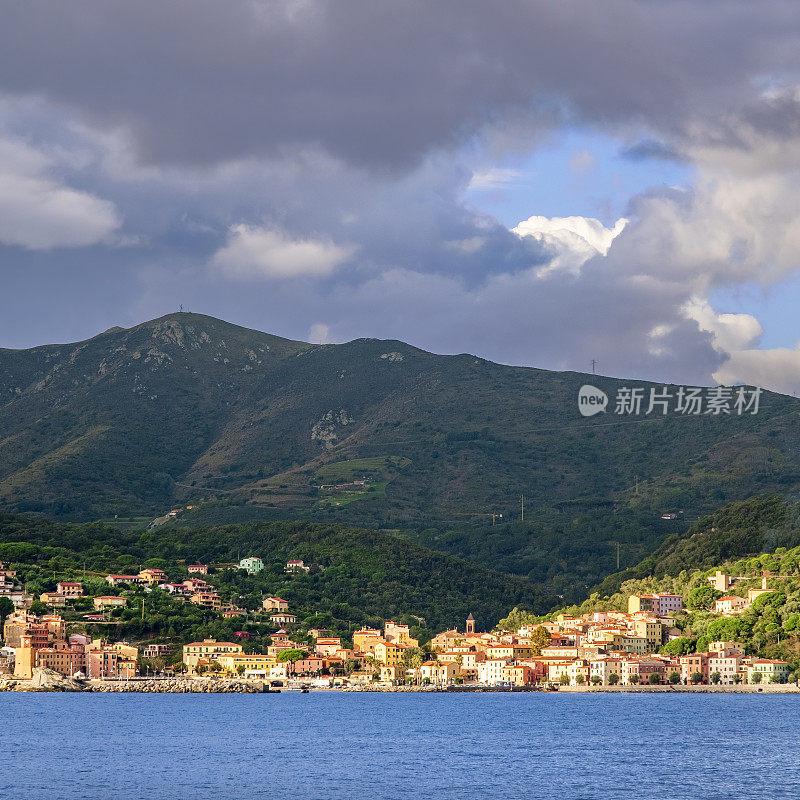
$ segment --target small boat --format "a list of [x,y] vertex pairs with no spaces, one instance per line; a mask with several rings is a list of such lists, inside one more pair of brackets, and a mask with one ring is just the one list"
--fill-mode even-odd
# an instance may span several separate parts
[[300,689],[301,694],[302,693],[309,693],[309,688],[304,686]]

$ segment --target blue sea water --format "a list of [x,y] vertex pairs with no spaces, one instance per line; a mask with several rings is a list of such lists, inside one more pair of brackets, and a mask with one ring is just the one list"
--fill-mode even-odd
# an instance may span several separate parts
[[0,795],[35,800],[130,798],[213,800],[264,798],[315,800],[434,798],[438,800],[533,798],[568,800],[684,800],[800,798],[799,697],[790,695],[586,694],[348,694],[322,692],[303,695],[285,692],[279,695],[0,694]]

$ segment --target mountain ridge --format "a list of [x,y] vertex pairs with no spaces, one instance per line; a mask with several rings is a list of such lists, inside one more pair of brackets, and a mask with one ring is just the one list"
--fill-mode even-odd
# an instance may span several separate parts
[[[585,419],[577,412],[578,389],[587,382],[611,395],[625,385],[662,386],[580,373],[501,365],[469,354],[437,355],[396,340],[358,339],[342,344],[308,344],[185,311],[74,343],[0,352],[0,509],[82,521],[130,514],[152,518],[177,505],[217,509],[209,522],[226,522],[225,509],[379,528],[413,532],[415,540],[493,565],[496,560],[514,574],[542,573],[537,566],[557,550],[566,575],[588,558],[597,564],[580,580],[595,583],[614,570],[606,537],[626,535],[630,541],[622,550],[623,567],[638,563],[666,534],[660,512],[683,510],[687,522],[728,502],[762,492],[800,491],[800,432],[794,422],[800,407],[795,399],[765,391],[758,416],[619,418],[613,413]],[[622,533],[613,533],[616,511],[631,512]],[[467,526],[471,534],[445,543],[441,535]],[[526,523],[510,527],[517,517],[525,494]]]

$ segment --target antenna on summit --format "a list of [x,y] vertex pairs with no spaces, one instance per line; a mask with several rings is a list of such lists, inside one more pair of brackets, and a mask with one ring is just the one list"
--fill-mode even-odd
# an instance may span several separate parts
[[592,362],[592,373],[593,375],[596,374],[596,367],[597,363],[598,363],[596,359],[592,359],[591,364]]
[[183,313],[183,304],[180,304],[179,309],[179,313]]

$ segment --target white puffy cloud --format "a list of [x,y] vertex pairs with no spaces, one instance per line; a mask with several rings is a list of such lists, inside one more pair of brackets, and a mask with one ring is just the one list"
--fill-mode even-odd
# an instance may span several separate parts
[[552,251],[553,259],[538,271],[540,275],[559,270],[577,274],[585,262],[598,255],[606,256],[613,241],[624,229],[629,220],[623,218],[619,219],[612,228],[607,228],[597,219],[576,216],[563,218],[557,217],[532,216],[512,229],[519,237],[531,237],[543,243]]
[[293,239],[278,230],[239,224],[230,228],[226,244],[210,259],[213,266],[228,277],[243,279],[282,279],[302,277],[322,277],[330,275],[354,254],[355,248],[336,245],[329,241],[309,239]]
[[120,215],[113,203],[86,192],[71,188],[47,175],[56,165],[50,156],[15,139],[0,139],[0,243],[35,250],[47,250],[60,247],[82,247],[103,243],[111,243],[121,223]]
[[715,311],[707,301],[694,297],[683,306],[683,312],[687,318],[696,321],[700,330],[711,333],[713,346],[721,353],[730,354],[752,346],[759,339],[763,332],[763,328],[760,322],[752,315],[743,313],[722,313]]
[[764,387],[787,394],[800,391],[800,342],[793,348],[749,349],[732,352],[726,362],[714,372],[714,379],[720,383],[728,385],[742,383]]

